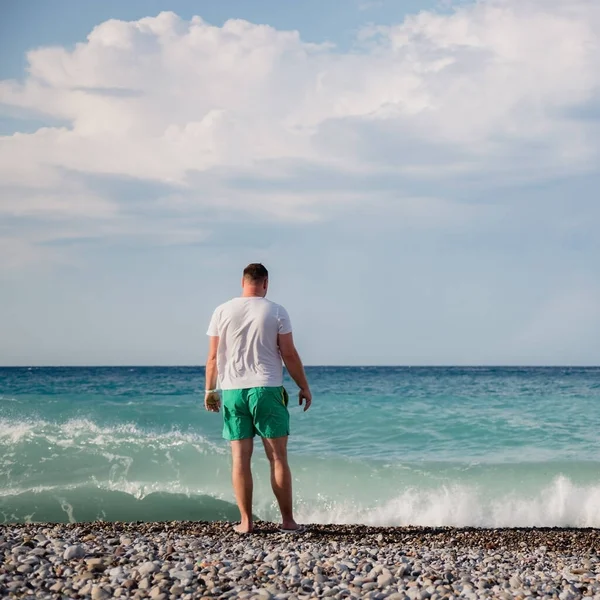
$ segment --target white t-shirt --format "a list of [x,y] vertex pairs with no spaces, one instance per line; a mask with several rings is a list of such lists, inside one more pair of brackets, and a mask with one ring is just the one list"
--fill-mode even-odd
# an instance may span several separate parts
[[239,297],[222,304],[214,312],[206,335],[219,337],[217,360],[219,387],[223,389],[244,389],[254,387],[276,387],[283,385],[283,367],[278,345],[278,334],[286,334],[293,331],[288,313],[282,306],[260,297]]

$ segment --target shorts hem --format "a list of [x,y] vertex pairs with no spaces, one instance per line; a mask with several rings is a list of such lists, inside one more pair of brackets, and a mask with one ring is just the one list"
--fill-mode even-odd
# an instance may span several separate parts
[[228,441],[240,441],[246,439],[253,439],[256,435],[257,434],[253,434],[251,435],[247,435],[238,437],[236,436],[227,436],[223,435],[222,438]]
[[271,435],[266,435],[258,434],[261,438],[266,439],[277,439],[283,437],[287,437],[291,436],[289,431],[286,433],[284,433],[276,435],[270,434]]

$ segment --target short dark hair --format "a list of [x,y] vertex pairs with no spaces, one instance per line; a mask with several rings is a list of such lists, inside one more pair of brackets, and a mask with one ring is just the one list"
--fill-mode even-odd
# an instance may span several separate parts
[[268,278],[268,272],[264,265],[260,263],[251,263],[244,269],[243,274],[244,278],[255,283],[261,283]]

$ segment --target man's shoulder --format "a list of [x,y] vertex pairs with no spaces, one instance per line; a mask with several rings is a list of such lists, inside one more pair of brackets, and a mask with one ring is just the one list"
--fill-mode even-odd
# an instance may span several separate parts
[[285,309],[282,304],[277,303],[265,298],[264,300],[269,303],[270,308],[274,311],[285,311]]
[[221,313],[229,309],[234,305],[236,300],[238,300],[237,298],[233,298],[220,304],[215,308],[214,313]]

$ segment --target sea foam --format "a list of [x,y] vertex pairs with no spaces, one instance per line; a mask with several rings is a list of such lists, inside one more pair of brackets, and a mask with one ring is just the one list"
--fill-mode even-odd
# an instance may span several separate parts
[[600,527],[600,482],[592,485],[576,485],[568,477],[558,476],[549,485],[531,493],[524,494],[518,490],[507,490],[504,494],[490,497],[482,490],[474,486],[458,485],[422,490],[412,488],[402,491],[393,499],[380,504],[375,501],[373,505],[356,504],[353,500],[332,502],[322,498],[319,502],[301,501],[298,510],[298,517],[305,522],[351,524],[361,523],[376,526],[413,526],[500,527]]

